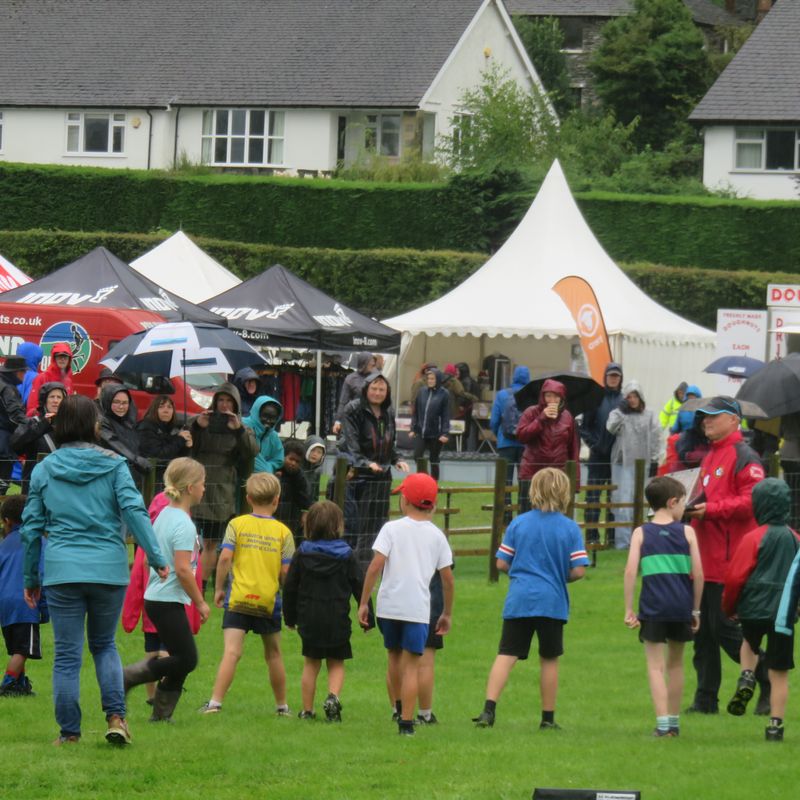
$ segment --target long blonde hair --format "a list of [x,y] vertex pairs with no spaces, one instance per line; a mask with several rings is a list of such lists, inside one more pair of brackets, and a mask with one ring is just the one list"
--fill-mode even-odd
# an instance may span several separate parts
[[529,495],[532,507],[547,512],[555,511],[565,514],[569,508],[571,497],[570,481],[563,471],[550,467],[541,470],[534,475],[531,481]]
[[164,493],[170,500],[178,501],[189,486],[201,482],[205,477],[205,468],[200,462],[188,457],[182,457],[172,460],[168,465],[164,474]]

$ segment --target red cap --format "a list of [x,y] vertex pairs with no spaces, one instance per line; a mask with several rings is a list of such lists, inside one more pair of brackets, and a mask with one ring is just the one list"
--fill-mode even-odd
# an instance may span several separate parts
[[414,473],[407,476],[399,487],[393,490],[392,494],[402,493],[403,497],[414,506],[421,509],[429,509],[435,507],[438,490],[438,485],[435,479],[425,473]]

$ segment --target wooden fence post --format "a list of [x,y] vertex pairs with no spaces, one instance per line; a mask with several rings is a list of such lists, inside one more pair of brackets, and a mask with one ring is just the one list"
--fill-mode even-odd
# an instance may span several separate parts
[[632,529],[641,525],[644,521],[644,491],[646,480],[648,463],[643,459],[637,459],[635,462],[635,470]]
[[498,458],[495,463],[495,475],[493,500],[491,540],[489,551],[489,580],[496,583],[499,578],[499,572],[496,565],[496,552],[501,542],[504,529],[505,502],[506,488],[507,460],[503,458]]
[[768,471],[767,472],[769,477],[780,478],[780,456],[777,451],[770,456],[769,461]]
[[342,457],[336,458],[334,473],[334,482],[333,501],[344,512],[345,497],[346,489],[346,479],[349,466],[348,460]]

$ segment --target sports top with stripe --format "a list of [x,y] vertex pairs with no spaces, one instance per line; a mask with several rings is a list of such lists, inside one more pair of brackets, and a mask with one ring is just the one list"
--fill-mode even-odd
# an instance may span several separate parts
[[691,565],[689,545],[685,535],[683,523],[678,521],[668,524],[646,523],[642,525],[643,535],[640,564],[642,578],[638,616],[641,621],[690,622],[693,603],[692,583],[690,577]]

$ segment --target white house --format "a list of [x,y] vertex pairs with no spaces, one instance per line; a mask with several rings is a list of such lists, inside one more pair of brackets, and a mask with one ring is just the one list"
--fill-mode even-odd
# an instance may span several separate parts
[[690,115],[691,121],[704,127],[704,158],[703,181],[710,189],[731,188],[740,195],[760,199],[800,199],[800,74],[800,3],[796,0],[778,0],[751,36]]
[[325,173],[369,150],[394,159],[413,152],[432,158],[437,135],[449,132],[463,89],[477,86],[488,63],[499,63],[525,89],[542,86],[501,0],[168,0],[17,0],[0,6],[0,161],[140,168],[170,168],[184,160],[222,168],[293,173]]

